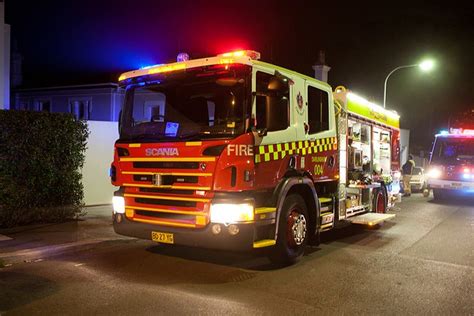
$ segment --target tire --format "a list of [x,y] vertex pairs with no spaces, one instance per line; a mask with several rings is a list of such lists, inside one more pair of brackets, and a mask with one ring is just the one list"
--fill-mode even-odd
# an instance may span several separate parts
[[374,191],[374,196],[373,201],[372,212],[379,213],[386,213],[387,211],[387,196],[386,191],[382,188]]
[[279,264],[294,264],[302,258],[309,238],[310,228],[309,230],[310,222],[307,207],[302,197],[296,194],[292,194],[286,197],[281,210],[278,229],[277,242],[269,257],[272,262]]
[[441,201],[445,199],[445,195],[443,191],[440,189],[433,189],[433,196],[435,201]]

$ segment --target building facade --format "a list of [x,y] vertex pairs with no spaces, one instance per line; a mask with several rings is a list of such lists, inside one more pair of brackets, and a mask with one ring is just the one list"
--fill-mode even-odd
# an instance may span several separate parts
[[117,86],[119,85],[112,83],[106,83],[102,84],[96,84],[82,85],[28,89],[14,90],[14,103],[11,108],[18,110],[25,110],[54,112],[71,113],[78,119],[84,120],[105,121],[118,121],[120,111],[124,96],[124,91]]

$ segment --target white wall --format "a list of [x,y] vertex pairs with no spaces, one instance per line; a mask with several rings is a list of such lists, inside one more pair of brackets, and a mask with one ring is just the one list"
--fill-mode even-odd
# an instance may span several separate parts
[[0,1],[0,109],[9,109],[10,101],[10,28],[8,24],[4,24],[4,3]]
[[84,166],[82,172],[83,177],[82,181],[84,188],[84,201],[86,205],[108,204],[111,203],[113,192],[118,189],[110,183],[109,172],[110,166],[113,159],[114,142],[119,138],[117,122],[87,121],[90,133],[88,140]]
[[401,166],[408,160],[409,150],[410,130],[406,129],[400,129],[400,160]]

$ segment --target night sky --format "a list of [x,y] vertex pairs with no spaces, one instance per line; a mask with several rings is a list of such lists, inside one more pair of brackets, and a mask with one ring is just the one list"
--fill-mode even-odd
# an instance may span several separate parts
[[262,53],[261,59],[313,76],[312,64],[317,60],[319,50],[326,51],[326,63],[332,68],[329,74],[329,83],[334,87],[341,84],[376,103],[382,104],[384,78],[396,66],[418,63],[424,57],[436,58],[437,69],[429,74],[422,73],[416,68],[401,70],[392,75],[388,83],[387,104],[401,114],[401,126],[412,131],[412,149],[418,147],[429,149],[433,133],[446,126],[450,114],[474,107],[474,5],[460,6],[457,1],[445,2],[441,5],[403,5],[399,2],[394,6],[380,0],[377,5],[344,5],[342,1],[167,1],[125,0],[48,1],[6,0],[6,22],[12,25],[12,38],[23,57],[23,87],[93,83],[116,81],[120,72],[152,64],[174,61],[178,52],[188,52],[193,59],[237,49],[253,49]]

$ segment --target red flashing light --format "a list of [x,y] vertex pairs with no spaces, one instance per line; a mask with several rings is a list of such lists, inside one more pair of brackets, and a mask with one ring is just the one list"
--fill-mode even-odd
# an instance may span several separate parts
[[252,50],[237,50],[239,51],[228,52],[221,54],[220,54],[217,56],[223,57],[227,59],[243,57],[246,56],[251,58],[252,59],[260,59],[260,53]]

